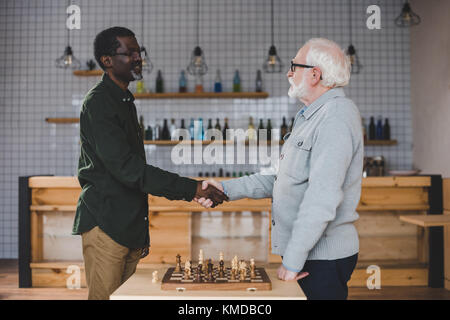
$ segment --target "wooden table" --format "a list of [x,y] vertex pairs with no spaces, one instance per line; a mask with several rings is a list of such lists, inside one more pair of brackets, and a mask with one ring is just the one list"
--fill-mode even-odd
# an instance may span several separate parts
[[[155,265],[154,268],[137,269],[136,273],[132,276],[110,296],[110,300],[306,300],[305,295],[296,281],[290,282],[278,280],[276,274],[276,268],[266,268],[266,271],[272,282],[272,290],[250,292],[252,291],[199,291],[201,290],[179,292],[175,290],[161,290],[161,281],[167,269],[173,265]],[[152,271],[158,270],[159,281],[156,283],[152,283]]]

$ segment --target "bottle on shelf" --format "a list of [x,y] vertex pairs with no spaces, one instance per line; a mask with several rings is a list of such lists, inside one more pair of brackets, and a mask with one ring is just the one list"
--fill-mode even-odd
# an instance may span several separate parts
[[191,118],[189,129],[189,132],[191,140],[194,140],[195,139],[194,124],[194,120],[195,119]]
[[235,74],[233,80],[233,92],[241,92],[241,81],[239,73],[238,69],[237,71],[236,69]]
[[207,171],[204,175],[205,177],[209,177],[209,173]]
[[267,130],[267,141],[270,141],[271,139],[272,128],[271,121],[272,120],[268,119]]
[[371,140],[375,140],[376,138],[376,129],[373,115],[371,118],[370,116],[369,131],[369,135],[368,139]]
[[167,119],[164,119],[164,123],[163,124],[161,140],[171,140],[170,129],[169,131],[168,123]]
[[208,124],[206,134],[204,136],[204,140],[215,140],[215,137],[213,136],[211,136],[211,131],[209,130],[213,129],[212,123],[212,119],[208,119]]
[[213,171],[211,176],[214,177],[212,178],[216,177],[216,173],[214,172]]
[[196,77],[195,92],[198,93],[202,93],[204,91],[203,88],[203,79],[202,75],[197,75]]
[[185,75],[185,71],[183,70],[182,70],[180,75],[179,82],[179,92],[181,93],[183,93],[187,92],[187,80]]
[[[259,140],[260,139],[262,134],[262,130],[264,129],[263,121],[261,118],[260,120],[257,133],[258,135],[258,142]],[[264,140],[264,137],[263,138]]]
[[388,118],[385,118],[385,122],[383,126],[383,139],[385,140],[389,140],[391,139],[390,134],[390,127],[389,123]]
[[145,85],[143,80],[138,80],[136,83],[136,92],[137,94],[141,94],[146,92]]
[[159,119],[157,119],[153,132],[154,136],[154,140],[161,140],[161,128],[159,123],[160,123]]
[[221,130],[221,126],[220,125],[219,118],[216,119],[215,129],[219,130],[220,132]]
[[230,177],[230,172],[226,172],[225,177]]
[[175,124],[175,120],[173,117],[171,120],[171,124],[169,129],[171,140],[175,140],[176,139],[175,134],[176,129],[177,129]]
[[[181,124],[180,129],[186,129],[185,126],[185,124],[184,119],[181,119]],[[183,135],[180,135],[178,138],[178,140],[182,141],[183,139]]]
[[145,130],[144,119],[142,115],[139,118],[140,135],[140,138],[141,136],[142,140],[144,140],[145,134]]
[[243,172],[241,170],[239,173],[239,177],[242,177],[243,176]]
[[158,70],[158,72],[156,80],[156,93],[163,93],[164,91],[164,83],[161,70]]
[[262,92],[262,79],[261,70],[258,70],[257,72],[256,83],[256,87],[255,91],[258,92]]
[[257,140],[257,136],[254,124],[253,123],[253,117],[249,117],[249,126],[248,124],[249,133],[248,137],[249,141],[252,140]]
[[382,118],[380,115],[377,120],[376,131],[376,139],[378,140],[382,140],[383,138],[383,131]]
[[224,127],[222,132],[223,134],[223,140],[227,140],[227,132],[225,132],[229,129],[228,122],[228,118],[225,118],[224,121]]
[[153,140],[153,131],[151,126],[149,126],[151,125],[147,126],[147,128],[145,132],[145,140],[151,140],[149,141]]
[[219,177],[223,177],[224,176],[223,171],[223,170],[221,167],[219,170]]
[[238,177],[237,176],[235,171],[233,171],[232,176],[234,178]]
[[364,140],[362,141],[367,141],[367,132],[366,128],[365,119],[364,117],[361,117],[362,130],[363,134],[363,138]]
[[200,118],[196,121],[194,121],[194,139],[197,140],[203,140],[203,120],[204,119]]
[[218,93],[221,92],[222,92],[222,82],[220,74],[220,71],[221,70],[217,69],[216,76],[214,83],[214,92]]
[[286,119],[287,118],[283,117],[282,126],[281,124],[280,131],[280,140],[283,140],[283,137],[287,134],[288,128],[286,123]]
[[198,175],[198,177],[203,177],[203,173],[201,172],[199,172]]

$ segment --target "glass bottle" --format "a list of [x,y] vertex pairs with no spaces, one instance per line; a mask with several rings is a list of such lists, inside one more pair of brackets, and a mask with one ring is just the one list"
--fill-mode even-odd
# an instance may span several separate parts
[[215,77],[214,88],[214,92],[219,93],[217,92],[222,92],[222,82],[220,74],[220,70],[218,69],[217,68],[216,79]]
[[220,125],[219,118],[216,119],[215,129],[219,130],[220,132],[221,130],[221,126]]
[[183,70],[182,70],[180,75],[179,82],[179,92],[181,93],[183,93],[187,92],[187,80],[185,75],[185,71]]
[[241,92],[241,82],[238,69],[237,71],[236,69],[233,81],[233,92]]
[[264,129],[263,122],[263,121],[261,118],[259,123],[258,130],[258,140],[260,139],[260,135],[262,134],[261,130]]
[[162,75],[161,70],[158,70],[158,72],[156,80],[156,93],[163,93],[164,91],[164,83]]
[[154,128],[153,134],[154,132],[154,140],[161,140],[161,128],[159,122],[160,122],[158,118],[157,120]]
[[376,131],[376,139],[378,140],[382,140],[383,138],[383,131],[382,118],[380,115],[377,120]]
[[291,119],[291,121],[289,127],[289,132],[292,132],[294,124],[295,119],[294,118],[293,116]]
[[196,121],[194,121],[194,132],[195,140],[199,140],[199,141],[203,140],[203,120],[204,119],[200,118]]
[[197,75],[196,78],[195,92],[198,93],[202,93],[203,91],[203,79],[201,75]]
[[149,126],[151,125],[147,126],[147,128],[145,132],[145,140],[149,140],[149,141],[153,140],[153,131],[151,126]]
[[370,116],[369,131],[369,140],[375,140],[376,138],[376,129],[373,115],[371,118]]
[[249,117],[249,123],[248,127],[249,131],[248,138],[249,140],[253,140],[257,139],[254,123],[253,125],[253,118],[251,117]]
[[223,140],[226,140],[227,138],[227,132],[225,132],[229,129],[228,122],[228,118],[225,118],[224,121],[223,136]]
[[206,135],[204,135],[204,139],[207,140],[215,140],[215,137],[213,136],[211,136],[211,131],[209,131],[213,129],[212,123],[212,119],[208,119],[208,124],[207,128]]
[[174,134],[175,134],[175,130],[177,129],[175,124],[175,120],[173,117],[171,120],[171,124],[169,130],[171,139],[175,139]]
[[146,92],[145,85],[143,80],[140,80],[136,82],[136,92],[137,94],[141,94]]
[[190,133],[191,140],[194,140],[195,139],[194,124],[194,120],[195,119],[191,118],[189,130],[189,135]]
[[361,117],[362,130],[363,134],[363,138],[364,140],[362,141],[367,141],[367,132],[366,128],[365,119],[364,117]]
[[262,79],[261,70],[258,70],[257,72],[256,83],[256,87],[255,91],[258,92],[262,92]]
[[162,140],[170,140],[171,138],[167,119],[164,119],[164,122],[162,130]]
[[270,141],[271,139],[271,134],[272,128],[271,121],[272,120],[268,119],[267,130],[267,140]]
[[[181,119],[181,124],[180,129],[186,129],[185,126],[185,124],[184,119]],[[178,136],[178,140],[182,141],[183,139],[183,135],[180,134],[179,138]]]
[[383,128],[383,139],[385,140],[389,140],[391,139],[390,134],[390,127],[389,123],[388,118],[385,118],[385,122]]

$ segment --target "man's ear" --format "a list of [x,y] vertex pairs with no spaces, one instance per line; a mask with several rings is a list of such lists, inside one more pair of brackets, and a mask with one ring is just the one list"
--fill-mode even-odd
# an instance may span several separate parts
[[322,79],[322,74],[319,68],[314,67],[312,70],[312,85],[317,85]]
[[112,67],[112,57],[110,56],[101,56],[100,61],[101,59],[102,64],[106,67],[104,68],[108,68]]

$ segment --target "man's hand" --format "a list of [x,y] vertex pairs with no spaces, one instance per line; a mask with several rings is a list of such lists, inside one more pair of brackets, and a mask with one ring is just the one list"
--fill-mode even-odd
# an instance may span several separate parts
[[[208,179],[210,180],[202,181],[202,189],[205,190],[210,186],[214,187],[222,192],[224,191],[222,184],[212,179]],[[215,204],[213,207],[213,201],[210,199],[203,197],[195,197],[194,200],[206,208],[215,207]],[[229,200],[227,196],[226,201],[228,201]]]
[[287,270],[282,264],[278,269],[277,272],[278,279],[285,281],[296,281],[305,277],[309,275],[309,273],[305,272],[295,272]]
[[[222,203],[229,200],[227,196],[223,192],[223,187],[218,188],[213,184],[209,183],[209,184],[205,181],[198,181],[197,188],[194,200],[202,204],[206,208],[212,207],[213,208],[218,205]],[[206,206],[202,203],[205,203],[209,206]]]

